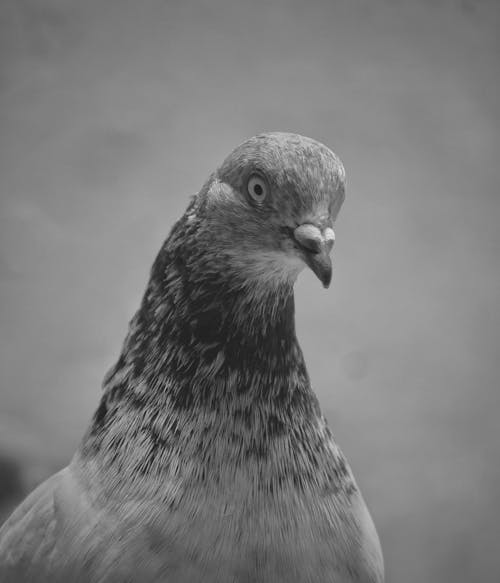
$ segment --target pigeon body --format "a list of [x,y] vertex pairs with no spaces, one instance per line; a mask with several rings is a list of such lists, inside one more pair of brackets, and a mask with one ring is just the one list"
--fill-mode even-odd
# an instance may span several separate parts
[[167,239],[154,262],[141,306],[132,320],[119,359],[104,379],[102,400],[71,464],[38,487],[14,512],[0,531],[0,582],[41,581],[204,583],[382,583],[383,562],[377,533],[351,471],[319,408],[295,333],[293,284],[302,268],[307,264],[327,287],[331,277],[330,252],[334,238],[332,227],[344,198],[344,172],[341,162],[325,145],[295,134],[271,133],[251,138],[234,150],[195,196]]

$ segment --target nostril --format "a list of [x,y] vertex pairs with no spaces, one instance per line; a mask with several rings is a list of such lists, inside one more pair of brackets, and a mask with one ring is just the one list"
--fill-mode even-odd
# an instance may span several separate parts
[[325,229],[324,234],[324,239],[329,250],[330,252],[335,242],[335,234],[332,228],[329,227]]
[[320,253],[324,245],[324,241],[319,228],[311,224],[302,224],[294,230],[294,237],[301,247],[305,248],[305,249],[314,253]]

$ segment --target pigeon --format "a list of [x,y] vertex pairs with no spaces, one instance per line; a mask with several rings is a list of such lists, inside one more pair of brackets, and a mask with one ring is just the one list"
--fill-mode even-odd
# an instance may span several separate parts
[[310,138],[278,131],[250,138],[237,147],[212,174],[173,227],[154,262],[140,308],[133,317],[118,360],[104,378],[102,398],[71,463],[43,483],[20,504],[0,530],[0,580],[4,582],[173,583],[381,583],[384,579],[383,556],[374,524],[347,461],[337,445],[313,391],[295,329],[293,287],[299,273],[307,265],[326,288],[332,276],[333,225],[345,197],[345,173],[341,161],[328,147]]

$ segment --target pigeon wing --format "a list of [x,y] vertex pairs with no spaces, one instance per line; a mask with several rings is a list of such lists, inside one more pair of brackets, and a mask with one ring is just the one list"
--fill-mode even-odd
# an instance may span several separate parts
[[14,512],[0,529],[0,583],[98,583],[184,583],[205,580],[206,575],[201,565],[193,564],[183,546],[178,544],[168,528],[169,534],[158,537],[145,519],[146,515],[164,515],[164,509],[141,502],[123,503],[119,511],[109,509],[109,504],[91,501],[87,490],[75,476],[72,464],[51,477],[32,492]]
[[71,465],[52,476],[35,489],[13,513],[0,530],[0,582],[5,583],[61,583],[69,581],[86,582],[113,581],[112,573],[120,548],[120,544],[114,544],[111,521],[91,505],[85,491],[74,477]]
[[57,541],[58,521],[57,510],[55,504],[54,494],[65,480],[65,469],[51,477],[36,488],[16,509],[0,530],[0,580],[6,582],[37,581],[48,580],[59,581],[63,575],[63,569],[58,573],[59,550]]

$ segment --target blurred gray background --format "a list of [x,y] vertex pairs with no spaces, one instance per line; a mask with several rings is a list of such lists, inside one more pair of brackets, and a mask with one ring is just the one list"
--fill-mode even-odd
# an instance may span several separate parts
[[500,3],[495,1],[420,1],[372,0],[235,2],[230,0],[168,2],[164,0],[0,0],[0,520],[24,493],[69,460],[98,402],[102,377],[117,356],[129,321],[140,300],[154,256],[190,196],[237,143],[263,130],[295,131],[323,141],[340,155],[347,169],[347,198],[337,224],[333,288],[325,292],[312,275],[304,272],[297,285],[298,330],[315,388],[336,436],[352,464],[381,535],[389,583],[500,581],[500,326],[499,51]]

